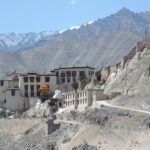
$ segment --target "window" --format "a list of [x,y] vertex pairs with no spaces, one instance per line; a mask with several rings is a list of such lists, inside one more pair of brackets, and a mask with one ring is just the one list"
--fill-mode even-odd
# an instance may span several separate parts
[[71,77],[71,72],[69,71],[67,71],[67,77]]
[[70,83],[70,78],[67,78],[67,82]]
[[34,91],[31,91],[31,97],[34,97]]
[[34,82],[34,77],[30,77],[30,82]]
[[65,77],[65,72],[61,72],[61,77]]
[[28,85],[24,85],[24,89],[25,91],[24,96],[27,97],[28,97]]
[[41,90],[40,89],[40,85],[37,85],[37,91]]
[[45,77],[45,82],[49,82],[50,81],[50,77]]
[[73,78],[73,82],[76,82],[76,78]]
[[65,78],[62,78],[62,83],[65,83]]
[[4,85],[4,81],[1,80],[0,83],[1,87],[2,86]]
[[56,76],[58,77],[59,76],[59,72],[56,72]]
[[89,71],[89,76],[91,76],[91,71]]
[[89,76],[92,76],[94,72],[93,71],[89,71]]
[[40,77],[36,77],[36,82],[40,82],[41,77],[40,79]]
[[28,85],[24,85],[25,92],[26,91],[28,91]]
[[19,81],[19,79],[16,75],[13,79],[13,81],[17,81],[15,82]]
[[73,71],[72,74],[73,77],[76,77],[76,71]]
[[40,85],[37,85],[37,96],[40,96]]
[[34,91],[34,85],[30,85],[30,90],[33,91]]
[[28,77],[24,77],[24,82],[28,82]]
[[11,90],[11,96],[15,96],[15,90]]
[[31,97],[34,97],[34,85],[30,85],[31,95]]
[[25,97],[28,97],[28,93],[29,92],[25,91]]

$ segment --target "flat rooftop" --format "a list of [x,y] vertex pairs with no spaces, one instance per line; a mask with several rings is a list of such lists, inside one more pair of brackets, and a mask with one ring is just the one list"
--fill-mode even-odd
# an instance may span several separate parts
[[87,69],[85,68],[92,69],[96,69],[94,67],[86,66],[73,66],[71,67],[59,67],[58,69],[54,69],[54,71],[64,69],[68,70],[66,69]]

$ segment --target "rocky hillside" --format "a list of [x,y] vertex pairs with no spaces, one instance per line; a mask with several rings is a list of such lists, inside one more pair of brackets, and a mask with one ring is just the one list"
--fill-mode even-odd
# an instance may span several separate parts
[[[48,71],[56,67],[63,66],[82,65],[93,65],[97,68],[108,65],[117,63],[120,59],[130,51],[137,41],[141,41],[144,40],[144,36],[145,30],[150,27],[150,21],[148,13],[135,13],[125,8],[123,8],[118,12],[110,16],[103,19],[98,19],[97,21],[88,23],[80,26],[71,27],[70,29],[66,29],[58,32],[52,35],[48,36],[48,40],[46,43],[38,45],[38,41],[35,45],[34,48],[30,48],[31,45],[29,43],[28,51],[23,50],[24,48],[22,46],[22,51],[8,52],[0,51],[0,68],[1,76],[16,70],[16,71],[20,72],[29,71]],[[30,43],[32,40],[27,41]]]
[[150,88],[150,40],[145,44],[144,42],[145,48],[142,49],[142,51],[136,53],[136,55],[131,59],[127,60],[127,61],[125,64],[124,68],[121,68],[120,65],[116,71],[111,73],[108,78],[105,85],[105,92],[107,93],[114,92],[118,92],[122,93],[122,96],[119,97],[112,101],[116,104],[119,105],[128,106],[136,108],[147,110],[145,109],[150,110],[149,100],[150,94],[149,90]]

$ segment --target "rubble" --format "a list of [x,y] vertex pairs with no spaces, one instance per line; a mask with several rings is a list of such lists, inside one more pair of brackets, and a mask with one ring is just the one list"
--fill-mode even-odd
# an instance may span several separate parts
[[97,148],[93,146],[89,145],[85,142],[84,144],[77,146],[76,145],[73,149],[72,147],[72,150],[97,150]]

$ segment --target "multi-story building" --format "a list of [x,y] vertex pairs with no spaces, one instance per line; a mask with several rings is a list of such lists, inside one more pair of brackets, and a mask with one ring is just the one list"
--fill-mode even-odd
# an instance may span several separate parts
[[56,82],[56,74],[54,73],[46,74],[30,73],[14,73],[16,74],[12,74],[8,77],[11,78],[18,78],[18,86],[21,91],[22,95],[25,97],[38,97],[40,94],[40,90],[39,92],[40,86],[41,85],[43,84],[48,86],[49,88],[49,92],[53,92],[55,91],[57,87]]
[[3,108],[13,110],[23,111],[29,108],[29,103],[28,99],[25,98],[21,93],[21,91],[18,86],[18,82],[17,78],[13,78],[12,80],[0,80],[0,107]]
[[56,72],[57,80],[57,84],[60,85],[68,85],[75,81],[79,81],[80,77],[81,76],[83,75],[87,77],[87,78],[91,78],[91,77],[94,72],[95,68],[90,67],[88,66],[82,67],[78,67],[72,66],[74,67],[69,67],[61,68],[61,67],[57,69],[54,69],[55,74]]

